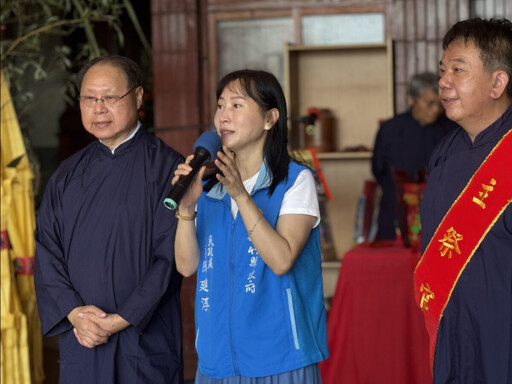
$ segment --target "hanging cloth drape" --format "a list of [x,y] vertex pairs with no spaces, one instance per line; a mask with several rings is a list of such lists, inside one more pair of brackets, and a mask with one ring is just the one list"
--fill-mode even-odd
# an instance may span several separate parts
[[19,125],[6,81],[2,70],[1,78],[1,244],[1,382],[13,384],[40,384],[44,378],[42,352],[42,334],[36,304],[33,276],[33,263],[35,251],[34,231],[35,227],[35,214],[32,182],[33,177]]

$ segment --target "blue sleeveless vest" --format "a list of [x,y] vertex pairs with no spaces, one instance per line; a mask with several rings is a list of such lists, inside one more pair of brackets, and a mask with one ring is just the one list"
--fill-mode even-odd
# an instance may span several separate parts
[[[277,276],[261,259],[249,238],[240,214],[234,220],[230,210],[230,197],[219,182],[208,194],[203,194],[198,203],[197,216],[197,233],[201,256],[197,274],[196,305],[196,347],[199,357],[199,367],[202,373],[213,378],[220,378],[238,375],[249,377],[267,376],[300,368],[326,359],[328,355],[326,332],[326,314],[324,306],[319,233],[318,226],[313,229],[305,246],[291,270],[285,275]],[[293,186],[298,175],[305,168],[291,161],[287,180],[279,184],[272,195],[267,195],[272,176],[264,163],[260,171],[252,196],[267,221],[275,228],[283,198],[287,190]]]

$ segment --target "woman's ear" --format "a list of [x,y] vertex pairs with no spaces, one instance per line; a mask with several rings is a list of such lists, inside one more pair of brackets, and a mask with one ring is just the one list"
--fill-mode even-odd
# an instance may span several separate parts
[[267,114],[267,116],[265,124],[265,130],[270,130],[275,124],[278,121],[279,117],[279,110],[278,112],[277,108],[272,108]]

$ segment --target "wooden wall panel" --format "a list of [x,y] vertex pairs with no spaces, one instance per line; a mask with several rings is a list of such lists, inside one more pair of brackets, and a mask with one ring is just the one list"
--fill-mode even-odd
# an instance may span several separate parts
[[415,2],[407,1],[403,2],[405,10],[404,13],[405,17],[404,21],[405,25],[404,34],[403,36],[405,41],[414,41],[417,39],[416,34],[416,25]]
[[156,135],[182,153],[187,154],[192,151],[192,146],[200,133],[201,125],[201,103],[202,75],[200,62],[199,27],[199,12],[197,0],[152,0],[152,34],[154,85],[154,118]]
[[427,21],[424,16],[426,9],[426,0],[418,0],[414,3],[415,5],[415,21],[416,29],[415,38],[419,41],[425,40],[426,38]]
[[393,29],[393,39],[395,43],[395,113],[401,113],[408,109],[408,105],[406,101],[406,96],[398,93],[407,89],[407,85],[410,79],[414,74],[426,71],[438,72],[438,62],[442,54],[442,39],[447,30],[456,22],[469,16],[470,0],[394,0],[393,5],[393,15],[406,15],[402,18],[393,16],[395,23],[403,22],[403,26],[395,25]]
[[448,4],[447,14],[448,20],[448,28],[458,21],[460,20],[459,17],[458,11],[459,5],[457,2],[452,2],[451,0]]
[[[154,85],[153,89],[155,133],[168,144],[185,155],[192,152],[192,147],[200,132],[202,111],[202,87],[203,70],[200,39],[201,35],[201,13],[198,0],[151,0],[152,24],[153,71]],[[182,317],[184,372],[184,378],[187,382],[194,379],[197,366],[197,356],[194,345],[195,333],[194,313],[195,277],[183,279],[181,295],[182,307]]]
[[[437,35],[437,18],[435,17],[436,13],[436,2],[431,0],[427,2],[426,11],[423,16],[427,21],[427,27],[426,40],[429,41],[436,39]],[[398,34],[396,37],[399,38]]]
[[512,21],[512,2],[509,0],[471,0],[471,15],[476,17],[489,18],[494,17],[499,18],[504,17]]
[[393,14],[391,18],[392,20],[392,36],[406,36],[405,25],[405,8],[403,2],[396,2],[393,6],[392,13]]
[[[437,13],[436,17],[437,21],[437,32],[436,39],[441,38],[444,34],[449,28],[448,17],[448,0],[435,0],[436,4],[436,9]],[[458,0],[451,0],[452,3],[456,4]]]
[[427,46],[427,42],[424,40],[419,40],[415,43],[416,51],[416,66],[417,72],[424,72],[430,70],[429,65]]
[[434,59],[430,60],[426,60],[427,68],[427,70],[433,72],[437,73],[438,71],[438,64],[441,57],[441,51],[442,41],[440,40],[436,40],[434,41],[427,41],[427,57],[430,57]]

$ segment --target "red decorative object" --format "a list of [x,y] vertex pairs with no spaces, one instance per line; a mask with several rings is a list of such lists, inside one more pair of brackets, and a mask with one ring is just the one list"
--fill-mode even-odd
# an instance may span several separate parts
[[397,217],[400,223],[401,235],[405,247],[410,247],[414,250],[419,250],[421,243],[420,203],[425,189],[427,176],[425,172],[421,172],[416,182],[412,180],[408,173],[399,170],[393,169],[397,202]]
[[402,185],[403,190],[402,195],[403,219],[403,226],[406,230],[406,233],[402,235],[406,247],[410,247],[414,250],[419,250],[421,243],[421,234],[420,211],[420,202],[424,192],[425,187],[425,183],[415,183],[409,182]]
[[309,120],[313,120],[313,122],[318,118],[320,114],[320,110],[318,108],[314,107],[310,107],[307,111],[307,117]]

